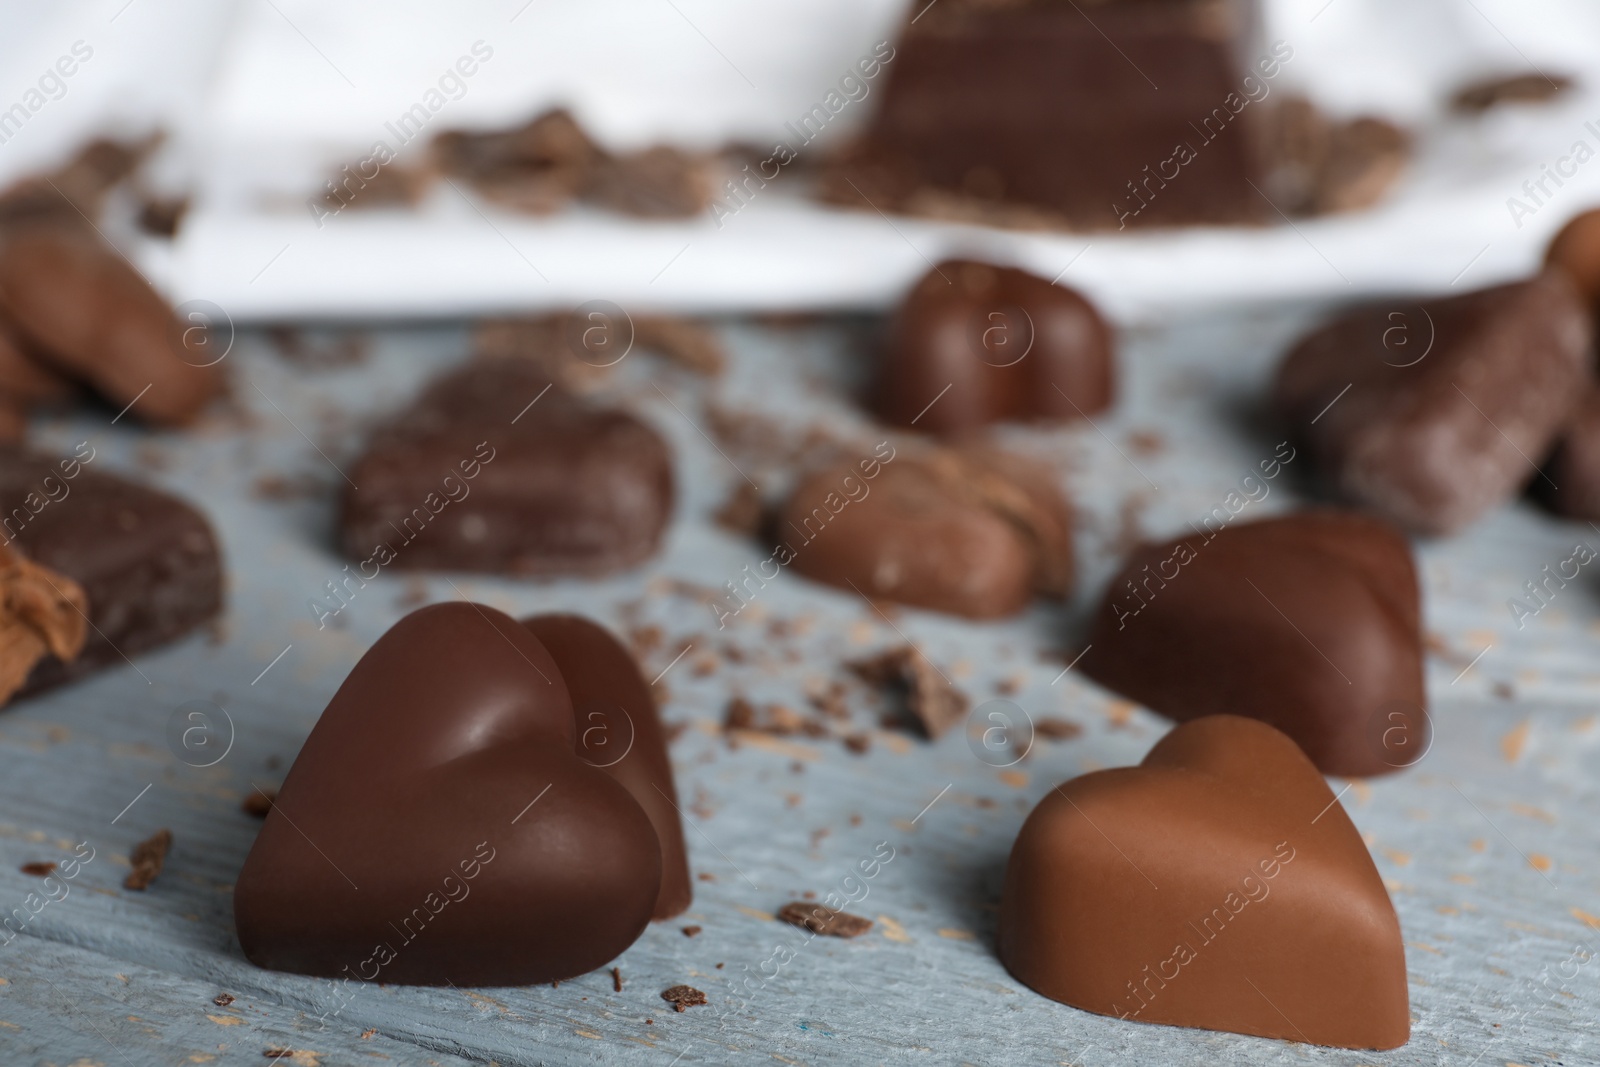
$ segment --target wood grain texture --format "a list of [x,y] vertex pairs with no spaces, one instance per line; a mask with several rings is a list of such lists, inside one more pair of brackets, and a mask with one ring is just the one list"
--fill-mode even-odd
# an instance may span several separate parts
[[[1382,1064],[1600,1062],[1600,807],[1596,576],[1584,573],[1519,631],[1505,601],[1580,539],[1600,547],[1600,532],[1517,503],[1452,540],[1420,544],[1436,742],[1419,767],[1341,793],[1391,890],[1406,937],[1415,1034],[1403,1050],[1373,1055],[1114,1021],[1043,1000],[1009,977],[994,955],[995,904],[1007,849],[1027,810],[1058,781],[1097,767],[1137,762],[1167,725],[1061,667],[1081,648],[1088,610],[1134,532],[1164,537],[1211,510],[1281,439],[1257,414],[1270,366],[1307,314],[1287,311],[1184,321],[1125,335],[1123,399],[1096,427],[1007,432],[1014,444],[1060,465],[1083,514],[1081,590],[1067,609],[1038,606],[1020,619],[980,626],[909,610],[886,619],[858,599],[784,573],[719,633],[713,612],[674,582],[717,587],[770,551],[712,527],[709,516],[745,476],[774,493],[789,475],[755,448],[711,447],[707,399],[760,413],[773,443],[814,423],[844,438],[881,439],[842,393],[860,383],[863,330],[850,324],[781,331],[727,325],[735,366],[713,386],[636,357],[621,365],[614,388],[672,440],[682,484],[678,515],[662,556],[643,569],[593,584],[381,574],[322,630],[307,603],[345,564],[333,553],[330,503],[366,424],[401,405],[428,371],[460,357],[462,330],[421,329],[380,334],[365,365],[321,371],[286,362],[248,333],[225,364],[244,415],[213,420],[190,434],[147,433],[91,412],[35,428],[47,452],[92,440],[105,467],[137,471],[201,504],[217,525],[230,569],[229,612],[218,630],[0,713],[0,908],[18,907],[42,882],[18,870],[90,842],[96,858],[0,952],[0,1063],[264,1063],[267,1048],[294,1048],[314,1063],[1082,1063]],[[668,669],[666,718],[690,726],[673,747],[697,897],[681,919],[655,925],[620,959],[621,993],[605,971],[551,987],[471,990],[339,984],[258,970],[242,958],[231,928],[230,888],[260,823],[238,809],[252,785],[275,786],[342,677],[370,643],[415,603],[466,595],[514,612],[579,610],[617,628],[656,625],[664,636],[644,658],[647,677]],[[803,707],[808,686],[849,677],[842,665],[910,637],[980,704],[1011,678],[1017,706],[1084,725],[1076,740],[1039,743],[1023,763],[999,769],[976,758],[959,728],[934,744],[891,729],[859,757],[834,740],[752,739],[732,750],[714,727],[730,694]],[[850,910],[876,922],[854,941],[817,938],[771,918],[784,902],[841,887],[882,841],[895,851]],[[182,763],[166,740],[174,709],[198,699],[224,708],[234,731],[226,757],[207,769]],[[176,836],[164,873],[146,893],[121,889],[131,846],[163,826]],[[1298,459],[1245,516],[1281,511],[1304,497],[1308,465]],[[705,991],[711,1003],[675,1014],[658,993],[681,982]],[[864,729],[878,713],[860,688],[846,696]]]

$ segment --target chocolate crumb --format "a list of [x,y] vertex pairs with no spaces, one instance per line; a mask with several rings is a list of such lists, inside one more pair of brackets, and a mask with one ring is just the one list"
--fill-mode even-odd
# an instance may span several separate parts
[[669,988],[660,994],[662,999],[672,1004],[677,1012],[684,1012],[688,1006],[708,1005],[706,993],[692,987],[680,984]]
[[222,1007],[226,1007],[232,1004],[236,1000],[232,995],[225,993],[220,993],[211,1001],[217,1006]]
[[376,1028],[367,1028],[361,1032],[360,1036],[362,1040],[368,1040],[377,1034]]
[[22,874],[43,877],[52,873],[56,870],[58,865],[53,861],[23,863],[20,868]]
[[693,938],[702,932],[702,927],[698,925],[689,925],[682,928],[682,932],[686,937]]
[[623,980],[621,976],[619,967],[613,967],[609,970],[612,976],[614,992],[623,992]]
[[862,732],[848,735],[843,740],[845,747],[854,754],[864,754],[870,750],[872,741],[871,734]]
[[653,1025],[653,1019],[647,1017],[644,1021],[646,1025]]
[[1574,80],[1564,75],[1546,76],[1540,72],[1490,78],[1463,86],[1452,98],[1451,105],[1455,111],[1470,113],[1480,113],[1503,103],[1537,104],[1550,100],[1571,88]]
[[1083,727],[1079,724],[1063,718],[1055,717],[1042,717],[1034,721],[1034,731],[1037,736],[1053,741],[1074,739],[1083,733]]
[[966,695],[954,687],[927,657],[907,644],[866,660],[847,663],[848,667],[865,681],[903,694],[906,709],[916,719],[930,739],[938,739],[967,712],[969,704]]
[[697,876],[699,880],[706,882],[714,882],[717,880],[713,872],[700,872]]
[[726,706],[723,725],[725,730],[748,729],[753,728],[755,717],[755,710],[753,705],[743,697],[734,697]]
[[759,530],[762,520],[762,504],[759,491],[747,482],[740,482],[720,507],[714,512],[713,519],[719,527],[741,536],[754,536]]
[[872,921],[818,904],[797,901],[784,905],[776,915],[779,919],[792,925],[808,929],[817,934],[842,938],[854,938],[866,933],[873,925]]
[[716,969],[722,969],[725,967],[725,963],[719,961],[715,966]]
[[122,884],[127,890],[145,891],[161,872],[167,855],[172,845],[173,835],[169,829],[161,829],[149,838],[136,845],[130,855],[131,870]]
[[241,811],[256,818],[265,818],[271,810],[277,795],[277,790],[270,790],[252,789],[251,793],[245,798],[241,805]]

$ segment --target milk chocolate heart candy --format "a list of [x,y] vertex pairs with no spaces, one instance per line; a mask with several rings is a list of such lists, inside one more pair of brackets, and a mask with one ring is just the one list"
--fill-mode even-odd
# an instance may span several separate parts
[[1265,724],[1233,716],[1213,716],[1178,727],[1154,747],[1139,767],[1097,771],[1069,781],[1045,796],[1023,825],[1009,859],[1002,895],[999,938],[1001,959],[1012,974],[1044,996],[1088,1011],[1135,1020],[1350,1048],[1391,1049],[1407,1042],[1410,1026],[1404,952],[1397,916],[1362,840],[1330,789],[1291,740]]
[[955,433],[1003,420],[1068,420],[1094,414],[1109,405],[1113,393],[1112,344],[1110,329],[1092,305],[1076,292],[1025,271],[954,259],[940,264],[914,287],[897,312],[879,369],[874,397],[876,413],[887,422],[936,434]]
[[566,683],[575,714],[579,756],[605,771],[626,788],[650,820],[660,844],[662,860],[661,884],[652,918],[663,919],[683,912],[692,900],[691,881],[665,732],[649,689],[630,653],[605,629],[577,615],[547,614],[521,620],[553,657]]
[[803,479],[779,514],[774,533],[782,540],[773,558],[812,578],[868,596],[980,619],[1015,614],[1037,593],[1061,597],[1072,582],[1071,512],[1053,473],[1028,460],[980,444],[897,456],[891,449],[888,460],[844,461],[816,471]]
[[131,404],[134,416],[161,424],[188,423],[221,387],[221,379],[209,355],[194,355],[184,346],[184,326],[159,294],[116,252],[87,227],[48,219],[11,224],[0,235],[0,308],[29,343],[31,353],[65,375],[85,381],[118,409]]
[[1179,721],[1230,713],[1260,719],[1289,734],[1324,773],[1351,776],[1381,775],[1413,762],[1426,751],[1429,739],[1423,682],[1418,583],[1408,544],[1398,531],[1380,519],[1353,513],[1315,511],[1235,525],[1210,519],[1191,536],[1138,549],[1111,584],[1093,623],[1083,668],[1091,678]]
[[1564,272],[1548,269],[1532,280],[1437,300],[1387,302],[1352,311],[1303,338],[1279,368],[1275,402],[1295,433],[1301,435],[1340,493],[1407,528],[1432,535],[1451,532],[1510,497],[1535,474],[1532,461],[1541,459],[1571,416],[1589,378],[1592,327],[1586,304]]
[[661,849],[649,817],[618,779],[580,757],[571,702],[557,661],[532,632],[493,608],[458,602],[422,608],[397,622],[358,662],[307,738],[243,867],[234,894],[237,931],[246,956],[262,967],[323,976],[422,984],[493,985],[528,984],[572,977],[600,966],[627,948],[648,924],[661,887]]

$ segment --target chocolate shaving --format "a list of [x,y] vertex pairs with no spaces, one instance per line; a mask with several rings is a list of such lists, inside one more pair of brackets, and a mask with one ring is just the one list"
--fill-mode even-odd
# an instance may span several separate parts
[[688,1006],[707,1005],[709,1002],[705,993],[687,985],[680,984],[669,988],[660,994],[662,999],[672,1004],[677,1012],[684,1012]]
[[623,992],[623,981],[619,967],[612,967],[610,971],[613,981],[614,992]]
[[161,872],[167,855],[172,845],[173,836],[170,830],[164,828],[135,846],[130,855],[130,864],[132,869],[125,879],[123,885],[127,890],[145,891]]
[[277,790],[270,790],[252,789],[251,793],[245,798],[241,805],[241,809],[244,813],[259,818],[266,818],[276,800]]
[[848,667],[868,683],[903,694],[906,710],[917,720],[930,740],[939,738],[966,713],[969,703],[967,696],[953,686],[927,658],[909,644],[889,651],[867,660],[848,663]]
[[1048,740],[1071,740],[1083,734],[1083,727],[1079,724],[1063,718],[1055,717],[1045,717],[1035,720],[1033,725],[1035,734]]
[[81,586],[67,577],[32,562],[11,546],[0,545],[0,705],[23,686],[34,666],[50,654],[60,661],[71,661],[81,652],[86,637],[88,600]]
[[1569,90],[1575,84],[1572,78],[1562,75],[1547,76],[1541,73],[1534,72],[1491,78],[1470,83],[1459,89],[1452,98],[1451,105],[1454,110],[1469,113],[1480,113],[1504,103],[1536,104],[1545,102]]
[[843,938],[855,938],[867,932],[873,925],[871,920],[833,909],[820,904],[796,901],[783,906],[777,913],[779,919],[792,925],[809,929],[815,934]]
[[698,925],[689,925],[682,928],[683,935],[691,938],[696,936],[702,932],[702,927]]
[[50,875],[56,870],[58,865],[53,861],[45,861],[41,862],[31,862],[22,864],[19,870],[25,875],[41,877]]

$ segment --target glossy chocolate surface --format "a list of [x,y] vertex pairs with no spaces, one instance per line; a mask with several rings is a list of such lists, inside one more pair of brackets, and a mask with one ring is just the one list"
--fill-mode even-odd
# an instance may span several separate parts
[[1178,722],[1218,714],[1246,716],[1269,723],[1295,740],[1323,773],[1347,776],[1380,775],[1407,765],[1425,753],[1430,739],[1422,670],[1423,654],[1417,574],[1406,539],[1380,519],[1356,513],[1312,511],[1247,523],[1225,523],[1215,516],[1185,538],[1139,548],[1113,580],[1096,614],[1081,668],[1095,680]]
[[1047,794],[1027,819],[1013,848],[1005,876],[1000,915],[1000,955],[1008,970],[1038,993],[1075,1007],[1128,1020],[1233,1032],[1336,1047],[1386,1049],[1405,1044],[1410,1032],[1406,963],[1398,918],[1366,847],[1331,789],[1290,739],[1262,723],[1233,716],[1213,716],[1178,727],[1159,742],[1138,767],[1096,771],[1068,781]]
[[917,282],[897,311],[879,367],[873,393],[873,410],[887,422],[936,434],[961,433],[1001,420],[1072,420],[1094,415],[1110,405],[1113,393],[1113,343],[1111,330],[1093,306],[1076,292],[1020,270],[966,260],[946,260]]
[[569,630],[559,661],[529,627],[487,606],[455,602],[424,607],[400,620],[363,656],[320,717],[285,780],[238,879],[234,896],[236,928],[247,957],[266,968],[361,981],[470,985],[520,985],[565,979],[593,970],[620,954],[643,931],[662,898],[662,851],[654,824],[616,768],[600,769],[586,758],[562,666],[574,667],[578,692],[604,692],[582,650],[594,639],[578,629],[535,619],[535,627]]

